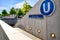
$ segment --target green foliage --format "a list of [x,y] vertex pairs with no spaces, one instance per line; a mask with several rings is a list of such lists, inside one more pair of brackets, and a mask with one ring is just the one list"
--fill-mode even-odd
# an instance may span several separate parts
[[10,14],[7,14],[7,16],[10,16]]
[[17,14],[19,16],[23,16],[23,13],[21,9],[18,9]]
[[25,15],[28,11],[29,13],[29,10],[32,8],[25,0],[25,4],[24,2],[22,10],[24,13]]
[[7,16],[7,14],[8,14],[6,10],[3,10],[2,12],[2,16]]
[[1,13],[0,16],[2,16]]
[[10,13],[11,15],[15,15],[16,14],[16,10],[13,8],[11,8]]

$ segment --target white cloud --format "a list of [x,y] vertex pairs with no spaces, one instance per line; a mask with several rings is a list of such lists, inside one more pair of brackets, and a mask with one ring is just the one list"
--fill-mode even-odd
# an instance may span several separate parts
[[0,7],[0,10],[7,9],[6,7]]
[[22,7],[24,3],[24,1],[19,3],[18,3],[12,6],[15,8],[22,8]]

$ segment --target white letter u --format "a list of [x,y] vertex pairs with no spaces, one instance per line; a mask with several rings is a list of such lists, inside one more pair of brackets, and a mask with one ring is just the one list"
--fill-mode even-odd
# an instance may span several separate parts
[[47,4],[48,8],[47,12],[45,9],[46,7],[44,2],[43,6],[43,9],[45,13],[48,13],[50,10],[50,2],[48,2],[48,6]]

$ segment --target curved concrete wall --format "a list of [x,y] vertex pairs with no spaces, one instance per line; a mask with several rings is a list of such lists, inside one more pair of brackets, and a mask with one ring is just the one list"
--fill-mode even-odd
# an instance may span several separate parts
[[1,26],[0,24],[0,40],[9,40],[2,27]]
[[[30,33],[38,37],[43,39],[44,40],[60,40],[59,36],[60,38],[60,30],[59,32],[60,28],[60,2],[59,4],[60,0],[53,0],[55,4],[55,11],[52,13],[54,14],[48,17],[44,16],[44,18],[42,19],[36,19],[32,18],[34,19],[30,18],[29,19],[29,15],[34,14],[41,14],[40,9],[40,7],[41,3],[45,0],[39,0],[35,6],[27,13],[29,14],[27,14],[22,18],[20,22],[16,22],[18,23],[14,26],[18,27],[17,26],[24,29],[25,30]],[[50,36],[52,32],[53,33],[55,34],[55,38],[53,38]],[[41,32],[39,33],[37,32],[38,28]],[[20,26],[21,25],[23,26]]]

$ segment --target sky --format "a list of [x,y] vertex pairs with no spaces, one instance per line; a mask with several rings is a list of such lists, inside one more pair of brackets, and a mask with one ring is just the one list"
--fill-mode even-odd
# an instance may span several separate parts
[[[2,10],[5,10],[3,9],[7,10],[8,13],[12,7],[17,8],[22,8],[23,4],[24,4],[24,0],[0,0],[0,12],[1,14]],[[38,1],[39,0],[26,0],[28,4],[29,4],[33,7]]]

